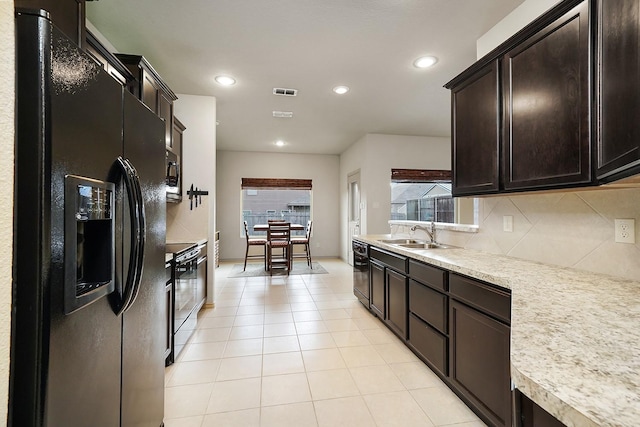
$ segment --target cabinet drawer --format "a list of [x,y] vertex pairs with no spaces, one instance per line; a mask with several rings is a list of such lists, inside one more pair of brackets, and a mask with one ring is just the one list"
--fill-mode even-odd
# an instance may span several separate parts
[[465,277],[454,274],[451,274],[449,278],[449,289],[451,296],[503,321],[510,325],[510,314],[511,302],[510,291],[499,289],[490,285]]
[[416,315],[444,334],[448,334],[447,321],[447,316],[448,297],[414,280],[410,280],[409,291],[409,310]]
[[370,249],[370,258],[375,259],[379,261],[384,264],[404,273],[406,273],[407,269],[407,258],[402,256],[401,256],[372,247]]
[[448,338],[438,332],[412,314],[409,314],[409,342],[423,357],[429,361],[431,365],[443,375],[448,377],[448,356],[447,352],[448,344]]
[[446,279],[446,271],[409,259],[409,273],[410,277],[422,283],[441,291],[446,292],[447,288]]

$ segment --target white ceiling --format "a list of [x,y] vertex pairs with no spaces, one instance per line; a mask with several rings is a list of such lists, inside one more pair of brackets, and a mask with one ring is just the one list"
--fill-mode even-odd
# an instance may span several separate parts
[[[473,63],[476,57],[476,40],[524,0],[100,0],[86,3],[89,21],[122,53],[143,54],[176,93],[215,96],[217,100],[217,150],[338,154],[367,133],[427,136],[450,136],[450,95],[443,85]],[[424,55],[436,55],[440,60],[432,69],[420,70],[412,66],[413,60]],[[220,87],[213,79],[220,74],[233,75],[238,83],[231,87]],[[298,97],[288,98],[271,94],[274,87],[299,89]],[[293,119],[273,118],[272,110],[293,111]],[[331,91],[335,85],[348,85],[351,91],[339,97]],[[287,142],[286,147],[278,148],[273,144],[278,138]]]

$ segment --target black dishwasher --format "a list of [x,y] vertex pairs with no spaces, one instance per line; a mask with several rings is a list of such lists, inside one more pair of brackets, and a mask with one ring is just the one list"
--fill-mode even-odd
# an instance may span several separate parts
[[368,248],[368,244],[354,240],[352,241],[353,259],[353,274],[354,294],[364,306],[368,309],[370,308],[370,300],[369,265]]

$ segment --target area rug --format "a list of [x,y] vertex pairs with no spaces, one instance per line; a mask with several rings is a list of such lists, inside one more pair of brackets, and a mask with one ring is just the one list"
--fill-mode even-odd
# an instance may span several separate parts
[[[243,271],[243,264],[234,264],[228,277],[230,278],[243,277],[250,277],[269,276],[269,272],[264,270],[264,265],[261,263],[248,263],[245,271]],[[327,274],[328,272],[317,262],[312,262],[312,268],[309,268],[306,262],[294,262],[290,275],[321,274]],[[278,270],[274,272],[273,276],[279,276],[286,275],[286,270]]]

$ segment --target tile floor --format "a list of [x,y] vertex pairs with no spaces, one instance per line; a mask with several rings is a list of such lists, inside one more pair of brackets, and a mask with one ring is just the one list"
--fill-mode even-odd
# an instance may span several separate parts
[[216,271],[216,308],[201,311],[196,332],[176,363],[166,369],[165,427],[262,426],[295,427],[318,426],[423,426],[481,427],[485,426],[443,383],[376,318],[367,312],[352,294],[352,267],[338,259],[320,259],[321,263],[330,274],[249,278],[226,278],[233,263],[222,263]]

